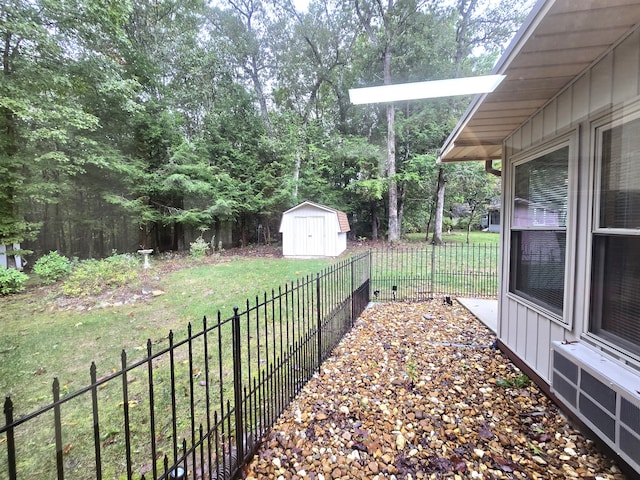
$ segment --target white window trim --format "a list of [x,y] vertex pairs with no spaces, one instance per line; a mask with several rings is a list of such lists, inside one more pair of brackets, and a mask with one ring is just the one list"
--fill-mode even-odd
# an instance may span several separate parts
[[[505,280],[507,284],[504,290],[508,298],[527,307],[569,331],[573,328],[574,294],[576,263],[575,259],[576,251],[576,236],[578,189],[579,127],[575,128],[556,137],[552,140],[536,147],[520,152],[512,157],[510,161],[510,171],[509,186],[504,203],[509,205],[509,212],[504,219],[508,224],[504,230],[507,255],[505,255],[506,271]],[[562,316],[544,307],[515,293],[510,291],[511,271],[511,233],[514,228],[514,211],[513,207],[516,167],[566,146],[569,146],[568,161],[568,179],[569,183],[567,205],[566,238],[564,292]],[[516,226],[514,230],[523,231],[548,230],[548,228],[530,227],[522,227]]]
[[609,353],[624,363],[628,363],[636,368],[640,368],[640,355],[626,349],[621,345],[599,335],[591,331],[591,302],[593,258],[593,239],[596,234],[631,235],[640,235],[640,230],[636,229],[608,228],[601,228],[599,224],[600,218],[601,178],[601,140],[603,131],[640,118],[640,98],[631,102],[626,103],[591,122],[590,129],[589,176],[590,194],[588,198],[588,222],[589,228],[586,242],[587,264],[585,284],[585,291],[583,297],[583,309],[586,319],[582,326],[582,331],[578,332],[585,341]]

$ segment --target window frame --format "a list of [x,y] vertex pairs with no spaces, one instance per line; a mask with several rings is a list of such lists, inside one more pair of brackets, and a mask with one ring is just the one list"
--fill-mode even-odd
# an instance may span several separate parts
[[[505,203],[509,205],[508,229],[505,228],[505,241],[508,245],[509,255],[505,257],[506,265],[506,281],[505,292],[508,297],[528,307],[568,330],[573,327],[573,312],[574,308],[572,294],[575,282],[575,265],[577,206],[578,189],[577,184],[578,175],[577,168],[579,149],[579,128],[576,127],[539,146],[519,153],[511,158],[510,164],[509,187],[505,192]],[[560,313],[551,309],[530,296],[511,288],[512,283],[517,272],[514,271],[514,243],[512,237],[514,231],[560,231],[557,227],[551,228],[543,226],[516,226],[514,204],[516,181],[516,170],[518,166],[528,163],[567,146],[568,152],[567,176],[568,180],[567,203],[567,212],[564,230],[566,239],[564,267],[563,292],[563,307]]]
[[[603,150],[603,138],[604,132],[633,121],[640,120],[640,101],[636,101],[614,111],[591,123],[591,172],[593,189],[590,212],[591,217],[587,248],[589,265],[585,301],[588,318],[585,327],[585,336],[596,343],[618,352],[636,361],[640,361],[640,346],[619,336],[601,329],[602,317],[596,318],[596,309],[601,310],[602,298],[604,294],[602,290],[596,292],[597,285],[603,285],[604,269],[596,271],[598,267],[597,262],[603,263],[602,258],[596,258],[596,250],[604,250],[604,247],[597,245],[596,237],[605,238],[640,237],[640,228],[601,227],[601,218]],[[602,279],[597,282],[593,281],[597,274]]]

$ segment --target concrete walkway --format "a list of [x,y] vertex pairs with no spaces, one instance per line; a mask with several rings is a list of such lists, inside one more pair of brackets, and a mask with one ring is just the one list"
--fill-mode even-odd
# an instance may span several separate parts
[[498,304],[497,300],[472,298],[457,298],[458,301],[482,322],[495,333],[497,334],[497,320]]

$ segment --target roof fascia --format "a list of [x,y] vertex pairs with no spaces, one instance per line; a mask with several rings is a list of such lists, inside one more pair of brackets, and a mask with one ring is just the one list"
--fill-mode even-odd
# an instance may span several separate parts
[[[539,0],[535,5],[514,37],[503,54],[498,60],[492,70],[491,74],[504,74],[504,72],[524,47],[529,39],[533,34],[540,23],[554,4],[556,0]],[[476,95],[451,133],[447,138],[441,148],[441,152],[436,159],[436,163],[442,163],[444,158],[455,145],[455,140],[471,119],[489,93]]]

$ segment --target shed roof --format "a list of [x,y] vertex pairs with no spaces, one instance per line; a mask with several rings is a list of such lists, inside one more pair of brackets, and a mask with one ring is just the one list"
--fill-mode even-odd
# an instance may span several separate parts
[[313,202],[309,201],[305,201],[294,207],[284,212],[283,215],[294,211],[304,206],[312,206],[317,208],[328,212],[335,213],[337,216],[339,227],[339,233],[345,233],[350,231],[350,227],[346,213],[330,207]]
[[640,22],[640,2],[633,0],[539,0],[518,33],[497,63],[492,73],[506,75],[505,79],[492,93],[476,95],[465,113],[443,145],[438,161],[446,162],[502,159],[502,142],[530,117],[570,84]]

